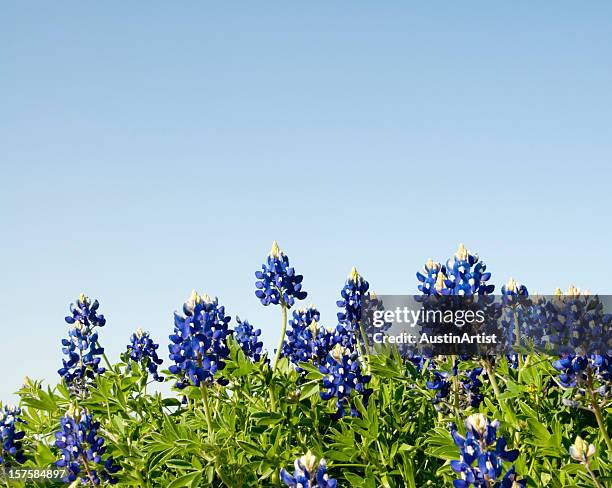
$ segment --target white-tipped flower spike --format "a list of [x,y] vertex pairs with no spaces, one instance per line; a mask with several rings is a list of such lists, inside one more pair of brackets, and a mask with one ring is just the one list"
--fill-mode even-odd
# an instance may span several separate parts
[[282,253],[277,242],[278,241],[273,241],[272,247],[270,252],[270,256],[274,258],[278,259],[281,257]]
[[506,285],[506,289],[510,292],[517,292],[518,290],[518,285],[517,281],[513,278],[511,277],[508,281]]
[[554,292],[554,296],[562,296],[563,294],[563,293],[560,287],[557,287]]
[[446,277],[444,273],[440,271],[437,276],[436,281],[434,288],[439,292],[443,289],[444,289]]
[[141,339],[145,333],[145,331],[141,328],[137,328],[135,332],[136,337],[139,339]]
[[433,270],[437,270],[439,269],[441,265],[430,258],[425,265],[425,269],[426,271]]
[[198,305],[201,301],[200,297],[196,290],[192,290],[192,291],[189,297],[186,301],[184,305],[185,310],[191,312],[195,309],[196,305]]
[[318,329],[319,327],[317,321],[313,319],[310,324],[309,327],[313,337],[316,337],[317,335]]
[[86,304],[88,300],[85,294],[83,293],[82,292],[79,296],[79,297],[78,301],[80,305],[84,305]]
[[489,422],[487,418],[484,414],[480,413],[476,413],[469,416],[465,421],[466,427],[473,430],[481,435],[485,435],[488,425],[489,427]]
[[349,275],[349,280],[355,282],[355,283],[358,282],[361,277],[358,272],[355,266],[353,266]]
[[77,415],[78,411],[75,405],[71,404],[68,409],[66,413],[66,416],[74,419],[77,419]]
[[309,473],[312,473],[316,465],[316,456],[309,450],[307,453],[300,458],[300,462]]
[[463,261],[467,260],[469,255],[469,254],[466,248],[462,242],[459,246],[458,250],[455,255],[458,260]]
[[570,285],[566,293],[567,296],[580,296],[581,294],[580,289],[574,285]]
[[343,362],[342,361],[342,358],[349,353],[349,352],[348,348],[344,347],[340,344],[338,343],[330,352],[330,354],[335,361],[339,363]]
[[589,458],[595,454],[595,446],[592,444],[590,444],[579,436],[577,436],[575,441],[573,445],[569,449],[570,456],[574,459],[585,464]]

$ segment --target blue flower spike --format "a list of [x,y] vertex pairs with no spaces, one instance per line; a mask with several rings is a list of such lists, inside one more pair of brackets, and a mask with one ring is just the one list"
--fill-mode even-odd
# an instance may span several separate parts
[[261,329],[255,329],[247,320],[241,321],[239,317],[236,317],[237,326],[234,331],[235,337],[245,356],[251,359],[255,362],[259,362],[262,356],[263,347],[263,343],[260,339]]
[[106,369],[100,366],[101,358],[105,350],[99,346],[97,328],[102,327],[107,323],[103,315],[98,314],[99,302],[96,300],[92,301],[82,293],[76,303],[70,305],[71,315],[66,317],[65,321],[70,324],[70,328],[67,339],[62,339],[62,351],[69,359],[62,359],[63,367],[57,371],[72,392],[80,396],[86,395],[89,386],[95,383],[96,376],[104,373]]
[[229,382],[217,374],[225,368],[225,360],[229,355],[229,349],[227,345],[227,338],[232,332],[228,327],[231,317],[225,315],[225,308],[219,305],[217,298],[212,298],[206,294],[200,295],[195,290],[183,306],[183,314],[175,313],[174,322],[174,333],[169,336],[171,342],[169,346],[170,358],[174,363],[169,369],[171,373],[178,376],[176,387],[181,389],[190,384],[199,387],[202,382],[208,384],[214,381],[224,386]]
[[[460,452],[460,459],[451,461],[451,469],[461,477],[453,482],[454,488],[468,488],[472,486],[479,488],[485,488],[502,485],[502,487],[515,488],[526,486],[525,481],[517,480],[513,465],[502,478],[502,461],[514,462],[519,454],[519,450],[506,450],[507,443],[503,436],[497,437],[497,431],[499,427],[499,421],[489,422],[488,418],[481,412],[470,416],[465,420],[466,432],[465,438],[459,434],[455,425],[451,425],[451,435]],[[499,484],[494,483],[499,480]]]
[[149,332],[144,331],[139,327],[130,339],[130,343],[127,347],[130,360],[141,364],[153,377],[155,381],[163,382],[164,378],[158,374],[158,366],[162,364],[163,360],[158,357],[157,350],[160,346],[151,339]]
[[322,380],[320,395],[321,399],[326,400],[336,398],[336,413],[332,416],[335,420],[346,415],[346,409],[348,408],[351,416],[358,417],[359,413],[351,400],[352,391],[362,396],[363,405],[367,406],[372,390],[365,387],[371,378],[367,375],[363,374],[357,353],[342,345],[338,342],[327,355],[325,363],[319,366],[319,370],[324,376]]
[[262,265],[262,270],[255,273],[257,280],[255,284],[256,288],[255,294],[264,306],[282,304],[288,308],[292,307],[296,300],[302,300],[306,298],[307,294],[302,288],[303,276],[295,273],[295,269],[289,265],[289,259],[279,247],[276,241],[274,241],[266,263]]
[[283,483],[290,488],[337,488],[337,480],[330,478],[327,472],[327,466],[325,460],[321,459],[318,463],[315,455],[308,451],[305,455],[295,460],[294,465],[294,471],[293,475],[288,472],[284,468],[280,470],[280,476]]
[[85,410],[71,406],[65,415],[60,420],[60,430],[55,433],[55,446],[61,451],[61,458],[54,464],[61,468],[66,468],[67,474],[63,481],[71,484],[80,478],[82,484],[100,485],[102,481],[111,484],[116,484],[117,480],[115,476],[119,469],[112,457],[103,458],[106,451],[105,440],[97,434],[101,425]]
[[302,308],[293,311],[293,317],[289,322],[289,326],[282,349],[282,356],[288,358],[298,372],[304,372],[299,366],[299,362],[309,362],[314,365],[318,366],[325,361],[327,354],[334,344],[335,333],[333,329],[328,329],[322,326],[319,322],[320,318],[320,313],[313,304],[306,308]]
[[12,461],[22,465],[26,460],[23,449],[22,440],[26,433],[17,429],[18,424],[25,424],[25,421],[20,418],[21,410],[13,405],[6,405],[0,411],[0,466],[5,465],[10,465]]

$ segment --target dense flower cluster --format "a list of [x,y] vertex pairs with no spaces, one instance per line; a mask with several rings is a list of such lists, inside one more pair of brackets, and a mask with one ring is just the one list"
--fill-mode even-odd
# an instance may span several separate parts
[[69,359],[62,359],[63,367],[57,371],[72,391],[78,394],[83,394],[87,391],[88,385],[94,382],[96,375],[104,373],[105,369],[100,366],[101,357],[105,350],[98,343],[98,334],[94,329],[105,326],[106,320],[103,315],[97,313],[99,306],[98,300],[92,301],[82,293],[76,304],[70,304],[71,315],[66,317],[65,321],[71,325],[67,339],[62,339],[62,351]]
[[523,300],[529,297],[528,290],[526,286],[517,282],[514,278],[510,278],[506,284],[502,286],[501,291],[504,303],[519,303]]
[[605,397],[610,391],[610,382],[612,379],[612,356],[608,355],[598,355],[578,356],[571,354],[565,354],[559,359],[553,362],[553,367],[561,373],[558,377],[559,384],[565,388],[571,388],[579,386],[585,386],[589,380],[589,373],[591,376],[591,381],[600,385],[600,394]]
[[[486,272],[486,266],[476,255],[469,252],[462,243],[454,256],[443,265],[430,259],[425,264],[423,273],[417,271],[418,289],[422,294],[423,303],[425,308],[431,306],[436,309],[453,306],[454,302],[447,302],[445,298],[434,298],[442,296],[470,296],[477,295],[481,297],[492,294],[495,286],[487,283],[491,277],[491,273]],[[436,361],[430,360],[431,379],[425,385],[430,389],[437,391],[433,401],[437,408],[441,408],[441,404],[448,399],[454,382],[460,406],[465,409],[468,405],[477,409],[484,397],[481,391],[483,384],[481,380],[482,368],[462,370],[460,360],[455,360],[451,369],[452,374],[442,371],[436,371]],[[419,356],[411,356],[408,358],[420,371],[426,359]],[[480,298],[480,302],[474,304],[478,307],[491,307],[495,305]],[[428,331],[428,324],[422,324],[424,332]],[[485,312],[487,317],[492,316],[491,312]],[[466,303],[460,302],[459,306],[464,307]]]
[[482,370],[480,367],[463,371],[458,370],[459,360],[455,359],[453,365],[452,370],[452,374],[448,372],[435,370],[435,362],[431,360],[431,379],[426,382],[426,388],[437,391],[436,392],[433,402],[437,409],[442,409],[442,404],[448,402],[451,395],[451,390],[453,386],[453,377],[457,383],[457,391],[459,406],[462,408],[472,407],[477,409],[485,397],[481,391],[483,384],[481,380]]
[[540,297],[536,297],[529,316],[530,326],[540,331],[538,345],[541,349],[547,349],[552,353],[561,354],[566,353],[579,355],[588,353],[605,354],[612,348],[612,315],[604,312],[603,303],[599,297],[591,294],[587,291],[582,291],[571,285],[565,295],[560,289],[556,289],[554,297],[547,299]]
[[307,294],[302,288],[302,284],[303,276],[296,274],[294,268],[289,266],[289,259],[280,249],[276,241],[273,244],[266,264],[262,265],[262,270],[255,273],[257,280],[255,294],[264,306],[281,303],[290,308],[295,303],[295,299],[302,300],[306,298]]
[[93,483],[98,486],[102,480],[110,484],[116,484],[117,480],[113,475],[119,471],[119,467],[115,463],[112,457],[102,460],[106,450],[103,438],[98,435],[100,425],[85,409],[78,411],[72,407],[60,421],[61,430],[55,433],[55,445],[61,452],[61,459],[56,462],[57,467],[67,468],[67,476],[62,480],[67,483],[72,483],[80,477],[83,484]]
[[418,287],[419,291],[426,295],[480,295],[493,293],[494,285],[486,284],[492,275],[486,271],[486,265],[474,254],[470,254],[462,243],[457,252],[444,266],[430,259],[424,267],[425,274],[418,272],[417,277],[420,283]]
[[498,421],[491,422],[482,414],[478,413],[467,418],[465,424],[467,432],[465,438],[459,434],[455,425],[451,425],[451,434],[455,443],[460,451],[460,459],[451,461],[451,468],[462,477],[453,482],[455,488],[467,488],[473,486],[479,488],[488,488],[499,487],[517,488],[526,486],[526,482],[517,480],[514,465],[501,477],[503,467],[502,461],[514,461],[518,456],[519,450],[506,450],[507,443],[503,436],[497,437]]
[[255,329],[247,320],[241,321],[239,317],[236,317],[237,326],[234,331],[234,335],[237,341],[246,357],[253,359],[256,362],[260,361],[263,348],[263,342],[258,339],[261,334],[261,329]]
[[[213,299],[206,294],[200,295],[194,291],[183,307],[184,314],[175,313],[174,322],[174,334],[170,335],[171,344],[169,345],[170,359],[176,363],[168,368],[171,373],[179,376],[176,386],[182,389],[190,383],[197,387],[202,382],[209,383],[213,381],[216,373],[225,367],[225,360],[229,354],[226,338],[233,332],[228,327],[231,317],[225,315],[225,310],[223,306],[219,306],[217,298]],[[218,384],[227,384],[227,380],[223,378],[217,378]]]
[[8,405],[0,410],[0,466],[4,464],[10,464],[11,460],[20,464],[24,463],[26,459],[23,452],[22,439],[24,438],[25,432],[17,430],[17,424],[22,423],[26,423],[20,418],[21,412],[20,408]]
[[337,306],[343,309],[337,315],[339,322],[343,324],[348,324],[356,328],[361,320],[365,301],[369,299],[369,284],[358,272],[354,266],[341,292],[341,299],[337,301]]
[[343,417],[349,411],[351,416],[360,416],[351,399],[351,394],[353,390],[362,397],[363,402],[366,406],[372,390],[365,387],[370,380],[370,376],[364,374],[357,353],[337,343],[327,355],[325,362],[319,366],[319,370],[324,376],[322,382],[320,396],[324,401],[335,397],[337,410],[333,417],[338,418]]
[[295,468],[293,476],[283,468],[280,472],[281,480],[287,486],[291,488],[336,488],[338,482],[334,479],[331,479],[327,473],[327,468],[325,460],[321,459],[317,464],[316,458],[309,450],[305,455],[295,460],[294,466]]
[[299,362],[309,362],[315,365],[318,365],[325,360],[326,356],[333,346],[335,336],[335,332],[320,325],[320,312],[312,305],[305,309],[298,309],[293,312],[293,317],[289,322],[290,327],[286,334],[285,340],[283,344],[282,355],[290,360],[295,365],[296,370],[300,371]]
[[139,328],[130,338],[131,343],[127,347],[130,359],[141,364],[145,368],[146,368],[156,381],[162,382],[164,378],[158,374],[158,366],[162,364],[163,360],[158,357],[157,350],[160,347],[151,338],[149,333]]

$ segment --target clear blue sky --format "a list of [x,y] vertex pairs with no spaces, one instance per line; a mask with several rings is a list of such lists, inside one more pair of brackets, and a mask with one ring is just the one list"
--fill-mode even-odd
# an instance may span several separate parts
[[320,306],[325,324],[334,325],[336,296],[354,263],[379,293],[415,292],[415,273],[429,257],[444,259],[462,242],[486,261],[498,287],[512,275],[534,291],[545,292],[572,284],[610,294],[612,155],[612,5],[608,2],[357,2],[4,2],[0,8],[0,212],[2,225],[0,263],[0,399],[9,399],[26,374],[54,382],[61,362],[60,341],[68,329],[62,317],[81,291],[98,298],[109,323],[100,336],[110,355],[117,358],[133,329],[143,327],[161,342],[164,357],[173,314],[193,288],[219,297],[229,311],[261,327],[268,346],[277,341],[279,310],[262,307],[254,296],[254,274],[276,238],[304,278],[308,301]]

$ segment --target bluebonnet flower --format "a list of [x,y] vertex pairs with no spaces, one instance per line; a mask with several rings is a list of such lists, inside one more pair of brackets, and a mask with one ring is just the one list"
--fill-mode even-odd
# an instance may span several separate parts
[[[225,315],[225,310],[223,306],[219,306],[217,298],[213,299],[206,294],[201,296],[194,291],[183,307],[184,316],[175,312],[175,319],[174,334],[170,335],[171,344],[169,345],[170,359],[176,363],[168,368],[171,373],[179,376],[176,386],[182,389],[190,383],[195,386],[199,386],[201,382],[209,383],[213,381],[217,372],[225,368],[225,359],[230,355],[226,340],[231,331],[228,326],[231,318]],[[217,383],[224,385],[228,382],[223,378],[217,378]]]
[[20,409],[11,405],[6,405],[0,412],[0,465],[6,464],[10,464],[11,460],[22,465],[26,460],[23,450],[22,440],[26,433],[17,430],[17,424],[26,424],[20,417],[21,413]]
[[[608,355],[582,355],[564,354],[561,358],[553,362],[553,367],[561,373],[558,377],[559,384],[565,388],[572,388],[578,386],[584,386],[587,384],[589,371],[593,376],[595,381],[599,382],[603,385],[610,382],[612,378],[612,356]],[[605,396],[607,392],[602,392],[602,396]]]
[[480,367],[469,370],[466,371],[466,378],[461,380],[463,389],[467,396],[467,400],[470,406],[474,408],[478,408],[484,399],[484,396],[481,391],[483,384],[480,378],[483,369]]
[[337,306],[344,309],[337,314],[339,322],[349,324],[355,327],[361,321],[364,303],[369,297],[369,284],[358,272],[354,266],[341,292],[341,299],[337,301]]
[[486,265],[479,261],[477,254],[470,254],[463,244],[460,244],[457,253],[443,265],[430,259],[424,267],[425,274],[418,272],[417,277],[420,283],[418,289],[425,295],[482,295],[494,293],[494,285],[486,284],[492,274],[486,271]]
[[272,304],[282,304],[290,309],[294,305],[295,299],[302,300],[308,296],[306,292],[302,290],[302,284],[303,276],[296,274],[294,268],[289,266],[289,259],[280,249],[275,240],[267,260],[267,264],[262,265],[262,270],[255,273],[257,280],[255,294],[262,304],[266,306]]
[[481,391],[483,384],[480,378],[482,371],[481,367],[463,371],[459,371],[459,360],[455,359],[450,373],[446,371],[439,371],[435,369],[437,365],[434,360],[430,360],[430,374],[432,378],[426,382],[426,388],[437,391],[432,403],[441,411],[444,402],[449,401],[453,384],[453,378],[457,381],[458,388],[457,393],[460,408],[464,409],[468,407],[478,408],[484,397]]
[[286,334],[281,353],[283,357],[286,357],[294,364],[297,371],[302,372],[302,370],[299,366],[299,362],[309,362],[317,366],[324,361],[328,353],[334,345],[335,331],[325,328],[319,324],[320,316],[319,311],[312,305],[307,308],[303,308],[293,311],[293,317],[289,322],[289,328]]
[[502,286],[501,291],[504,302],[510,304],[516,302],[520,302],[520,300],[529,296],[528,290],[526,286],[518,283],[515,279],[511,277],[506,284]]
[[163,360],[158,357],[157,350],[159,348],[159,344],[154,343],[150,336],[149,332],[146,332],[139,328],[133,333],[130,339],[131,343],[127,347],[128,353],[131,360],[141,364],[145,368],[146,368],[156,381],[163,382],[164,378],[158,374],[158,366],[162,364]]
[[62,481],[72,483],[80,477],[83,484],[90,484],[99,485],[102,480],[110,484],[116,484],[117,480],[113,475],[119,471],[119,467],[115,463],[112,457],[103,458],[106,451],[105,440],[98,435],[100,424],[85,410],[78,410],[71,406],[65,416],[60,419],[61,430],[55,433],[55,445],[61,452],[61,458],[56,462],[56,466],[67,469],[67,475]]
[[103,315],[97,313],[99,306],[98,300],[92,301],[82,293],[76,304],[71,304],[70,308],[72,315],[65,318],[66,322],[71,325],[68,338],[62,340],[62,351],[64,355],[68,356],[68,360],[63,360],[63,367],[57,371],[72,391],[78,394],[84,394],[90,384],[94,383],[96,375],[104,374],[105,369],[99,365],[104,349],[98,345],[98,334],[94,329],[105,326],[106,321]]
[[588,463],[589,458],[593,456],[596,450],[594,445],[590,444],[579,436],[577,436],[573,445],[569,449],[570,456],[575,460],[584,463]]
[[[422,295],[416,299],[423,303],[424,309],[444,310],[458,306],[463,310],[467,305],[483,310],[486,317],[493,316],[492,307],[497,307],[489,295],[494,292],[494,285],[487,284],[492,274],[486,271],[486,266],[476,254],[471,254],[462,243],[456,253],[444,265],[431,259],[425,264],[423,272],[417,272],[418,288]],[[423,356],[409,356],[408,359],[421,371],[426,359],[430,358],[429,369],[433,378],[425,384],[430,389],[437,391],[433,401],[437,408],[442,408],[442,402],[448,398],[455,382],[460,405],[464,408],[470,406],[477,408],[484,398],[481,389],[483,385],[481,380],[482,368],[460,370],[460,360],[455,360],[450,372],[434,371],[437,366],[430,353]],[[437,297],[464,297],[478,296],[478,301],[468,303],[463,299],[456,303],[450,299]],[[422,332],[427,332],[437,325],[422,322]],[[466,355],[458,359],[467,359]]]
[[451,387],[450,374],[447,372],[432,371],[433,379],[426,381],[426,387],[431,390],[435,390],[436,392],[433,402],[435,405],[444,400],[449,396]]
[[610,348],[612,316],[604,313],[602,303],[599,297],[590,295],[587,291],[582,291],[572,285],[565,296],[558,288],[551,300],[540,299],[534,303],[530,317],[531,325],[541,330],[541,346],[559,354],[560,358],[551,364],[560,373],[556,380],[564,388],[590,388],[597,387],[602,397],[609,395],[612,381],[612,356],[609,352]]
[[326,461],[322,458],[317,464],[316,458],[309,450],[305,455],[295,461],[294,465],[295,469],[292,475],[283,468],[280,472],[281,479],[284,484],[291,488],[336,488],[337,484],[337,480],[329,478],[327,471]]
[[451,468],[462,477],[453,482],[454,488],[467,488],[471,486],[482,488],[502,487],[507,486],[514,488],[525,486],[522,482],[516,480],[516,476],[513,465],[502,479],[502,461],[515,461],[519,454],[519,450],[506,450],[507,443],[503,436],[497,437],[497,432],[499,425],[498,421],[491,422],[481,413],[470,415],[466,420],[466,436],[464,437],[459,434],[455,425],[451,424],[451,434],[455,443],[460,451],[460,459],[451,461]]
[[260,361],[263,348],[263,342],[258,339],[261,333],[261,329],[255,329],[247,320],[241,321],[239,317],[236,317],[237,326],[234,331],[234,334],[237,341],[246,357],[253,359],[253,361],[258,362]]
[[525,480],[518,480],[517,477],[514,465],[507,470],[507,471],[502,480],[499,488],[525,488],[527,485]]
[[[531,303],[528,290],[526,286],[518,283],[514,278],[510,278],[506,284],[501,287],[501,302],[504,306],[501,310],[502,312],[501,323],[504,334],[504,339],[509,347],[516,346],[525,346],[524,341],[524,337],[533,337],[537,335],[530,326]],[[513,368],[518,368],[523,359],[523,354],[519,359],[519,355],[516,351],[506,355],[509,366]]]
[[603,304],[599,297],[592,295],[587,291],[581,291],[572,285],[565,296],[558,288],[551,299],[540,299],[535,301],[529,319],[533,322],[531,326],[539,328],[541,338],[537,345],[551,352],[559,354],[567,353],[581,355],[592,353],[597,354],[607,354],[612,347],[612,315],[604,312]]
[[337,410],[332,418],[339,418],[345,416],[347,407],[351,416],[360,416],[351,399],[351,394],[353,390],[362,397],[364,406],[373,390],[365,388],[371,377],[364,374],[356,352],[349,349],[337,343],[327,355],[325,363],[319,366],[319,370],[324,376],[322,380],[320,395],[321,399],[328,400],[335,397]]

